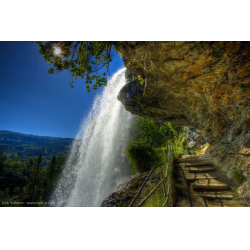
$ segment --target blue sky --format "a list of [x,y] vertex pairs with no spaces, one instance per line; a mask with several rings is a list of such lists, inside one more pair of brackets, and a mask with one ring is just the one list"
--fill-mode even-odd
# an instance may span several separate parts
[[[39,47],[35,42],[0,42],[0,130],[8,130],[22,133],[46,136],[52,136],[68,138],[75,138],[83,118],[88,114],[95,96],[102,91],[103,87],[96,90],[91,90],[90,94],[86,92],[86,85],[83,80],[76,80],[74,83],[74,89],[70,88],[68,82],[72,81],[72,77],[66,70],[59,74],[48,74],[49,65],[38,51]],[[117,53],[110,65],[110,73],[111,75],[124,66],[122,59]]]

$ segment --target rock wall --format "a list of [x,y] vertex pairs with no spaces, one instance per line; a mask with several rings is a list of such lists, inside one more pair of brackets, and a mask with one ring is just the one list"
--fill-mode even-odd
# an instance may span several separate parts
[[[118,97],[122,102],[127,110],[134,114],[151,117],[157,119],[174,122],[178,126],[187,126],[197,129],[202,132],[203,137],[212,145],[207,152],[216,158],[221,167],[228,170],[228,175],[232,176],[228,166],[232,152],[225,149],[222,142],[230,143],[236,153],[250,149],[250,42],[115,42],[115,47],[123,56],[125,65],[129,71],[126,76],[129,83],[122,89]],[[245,169],[243,174],[247,175],[247,161],[242,160],[238,157],[238,166],[229,165],[233,168]]]

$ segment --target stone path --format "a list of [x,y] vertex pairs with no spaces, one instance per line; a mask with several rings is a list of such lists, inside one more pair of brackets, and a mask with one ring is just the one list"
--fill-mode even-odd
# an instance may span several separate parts
[[177,162],[181,169],[187,184],[188,188],[188,193],[190,204],[190,206],[197,207],[241,207],[245,205],[240,204],[238,200],[235,196],[233,191],[231,187],[221,180],[220,172],[213,163],[212,159],[203,154],[204,155],[185,155],[180,158]]

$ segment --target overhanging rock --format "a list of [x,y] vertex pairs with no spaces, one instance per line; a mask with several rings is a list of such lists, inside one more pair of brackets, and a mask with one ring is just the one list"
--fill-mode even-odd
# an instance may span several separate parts
[[131,73],[127,70],[125,75],[127,83],[121,90],[117,98],[117,99],[121,101],[125,107],[125,109],[133,114],[139,115],[141,116],[148,117],[160,120],[163,122],[174,122],[175,126],[187,126],[187,121],[181,110],[173,106],[173,97],[169,96],[165,99],[157,98],[150,98],[144,95],[143,96],[144,87],[140,83],[136,76]]

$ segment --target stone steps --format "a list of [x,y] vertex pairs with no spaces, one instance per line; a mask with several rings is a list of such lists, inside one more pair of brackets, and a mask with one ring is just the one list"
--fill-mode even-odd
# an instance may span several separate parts
[[213,159],[211,158],[207,158],[205,154],[201,154],[199,155],[187,155],[183,156],[179,159],[178,160],[177,162],[180,163],[190,163],[195,164],[204,163],[213,164]]
[[209,163],[187,163],[186,162],[185,167],[202,167],[213,166],[213,164]]
[[211,171],[215,171],[215,169],[211,167],[190,167],[188,171],[191,173],[202,173],[206,172],[204,173]]
[[227,190],[230,188],[225,184],[206,184],[208,185],[204,184],[193,184],[192,187],[194,190],[198,190],[196,189],[201,190],[199,189],[206,190]]
[[241,206],[234,198],[233,193],[231,189],[227,184],[220,181],[218,176],[218,171],[216,170],[212,159],[208,159],[201,155],[195,156],[184,156],[178,160],[178,163],[184,173],[185,179],[189,185],[188,184],[190,195],[190,202],[191,206],[195,206],[202,207],[200,206],[215,207],[222,207]]
[[186,179],[188,182],[192,182],[198,180],[216,179],[219,177],[216,177],[209,175],[211,174],[205,173],[192,173],[188,172],[187,174],[186,172]]
[[224,194],[220,195],[209,194],[205,195],[202,195],[200,196],[208,199],[233,199],[234,196],[232,195],[227,194],[223,195]]

